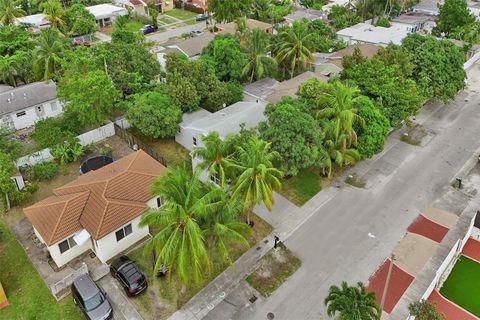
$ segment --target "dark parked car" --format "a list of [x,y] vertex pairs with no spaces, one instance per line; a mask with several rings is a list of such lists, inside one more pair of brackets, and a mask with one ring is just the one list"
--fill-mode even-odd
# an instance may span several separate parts
[[75,279],[71,287],[74,301],[81,309],[87,319],[92,320],[108,320],[113,319],[113,311],[111,306],[106,297],[106,295],[95,283],[87,273]]
[[200,14],[196,16],[195,20],[198,21],[203,21],[208,19],[208,15],[206,14]]
[[147,280],[144,274],[140,271],[135,263],[126,256],[122,256],[111,263],[110,269],[112,276],[117,278],[124,288],[128,296],[135,296],[143,292],[147,289],[148,285]]
[[146,25],[140,29],[140,33],[141,32],[144,34],[152,33],[157,31],[158,30],[158,26],[150,25]]

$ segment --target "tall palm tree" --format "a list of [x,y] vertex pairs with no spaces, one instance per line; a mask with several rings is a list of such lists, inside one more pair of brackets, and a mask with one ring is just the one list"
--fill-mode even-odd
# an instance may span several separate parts
[[37,69],[43,71],[43,77],[45,81],[51,78],[51,74],[57,71],[57,66],[63,54],[65,47],[66,47],[64,38],[62,34],[56,29],[51,29],[42,30],[36,42],[35,58],[36,56],[35,62]]
[[301,23],[295,23],[291,28],[287,28],[280,32],[279,37],[279,46],[277,50],[276,60],[280,63],[285,63],[290,69],[291,78],[293,77],[296,69],[300,70],[304,70],[309,62],[313,62],[313,47],[311,41],[314,36],[314,34],[309,31],[305,24]]
[[381,316],[381,311],[379,306],[375,302],[375,293],[371,292],[367,293],[364,286],[361,282],[358,282],[356,286],[350,286],[344,281],[343,281],[340,288],[334,285],[330,287],[329,292],[324,302],[327,307],[327,314],[331,317],[338,314],[338,320],[379,320]]
[[276,60],[269,55],[270,44],[269,43],[269,35],[260,29],[255,27],[247,37],[246,40],[245,50],[247,58],[247,62],[242,71],[242,77],[248,77],[250,82],[260,79],[274,71],[277,65]]
[[147,251],[155,250],[157,258],[153,273],[156,274],[161,264],[165,266],[168,273],[174,272],[177,276],[179,283],[187,285],[193,282],[197,284],[202,280],[202,275],[210,269],[210,260],[205,246],[203,232],[198,223],[198,219],[207,217],[213,210],[215,200],[221,192],[221,188],[212,188],[207,193],[203,192],[204,186],[198,178],[198,170],[191,176],[185,168],[169,170],[164,176],[158,178],[151,188],[151,192],[162,199],[164,204],[156,210],[152,209],[142,216],[140,225],[144,226],[148,225],[160,228],[158,232],[149,242],[146,247]]
[[271,0],[253,0],[251,12],[254,18],[254,19],[259,20],[265,22],[267,22],[269,18],[269,11],[271,6],[273,6]]
[[61,3],[57,0],[49,0],[43,4],[43,12],[46,16],[45,17],[46,20],[50,22],[50,23],[53,28],[57,28],[60,26],[64,25],[64,21],[62,19],[65,13]]
[[244,205],[244,210],[247,210],[247,221],[250,225],[250,208],[256,204],[264,203],[268,210],[272,210],[274,200],[273,189],[282,187],[280,180],[283,175],[282,172],[273,166],[274,159],[279,156],[277,152],[270,151],[270,144],[254,136],[241,146],[237,146],[237,160],[232,164],[232,168],[239,173],[233,188],[233,197],[240,199]]
[[198,166],[202,169],[207,171],[207,178],[212,181],[214,177],[218,179],[220,186],[224,187],[228,178],[229,178],[227,172],[232,160],[231,155],[233,150],[231,140],[228,136],[225,140],[222,140],[217,132],[212,132],[202,138],[205,147],[198,147],[193,150],[193,156],[202,159],[202,161]]
[[[326,107],[317,112],[317,117],[321,119],[328,119],[334,123],[334,134],[335,140],[341,140],[346,143],[345,147],[348,147],[357,142],[357,136],[353,126],[356,122],[361,126],[365,126],[365,120],[357,114],[357,110],[354,106],[354,104],[360,91],[357,86],[352,85],[348,83],[344,84],[339,81],[337,81],[332,84],[330,92],[326,92],[323,96]],[[340,135],[346,135],[346,139],[339,139]]]
[[240,17],[235,20],[236,30],[235,34],[236,36],[239,40],[240,45],[243,47],[245,44],[246,38],[249,34],[249,30],[247,26],[247,18],[245,17]]
[[13,0],[0,0],[0,24],[4,25],[8,25],[13,23],[16,18],[21,17],[25,15],[25,11],[17,7],[18,5],[17,1]]
[[[231,244],[235,243],[240,245],[247,249],[249,248],[249,243],[244,236],[251,235],[252,231],[245,223],[238,222],[237,218],[242,209],[242,203],[236,199],[232,199],[230,194],[223,189],[219,189],[223,191],[218,196],[215,206],[215,212],[209,215],[200,217],[199,222],[202,229],[205,240],[210,251],[219,255],[222,260],[232,265],[233,263],[230,254],[232,248]],[[208,188],[217,188],[210,184]]]

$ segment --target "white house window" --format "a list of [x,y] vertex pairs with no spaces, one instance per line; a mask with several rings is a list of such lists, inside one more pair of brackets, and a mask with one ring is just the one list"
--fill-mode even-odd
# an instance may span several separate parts
[[57,110],[57,104],[55,100],[54,102],[52,102],[50,103],[51,109],[53,112]]
[[163,205],[163,201],[162,200],[160,197],[157,197],[156,202],[157,200],[157,208],[161,207]]
[[219,185],[220,185],[220,177],[218,172],[215,172],[211,177],[211,181],[216,184]]
[[77,246],[77,244],[73,238],[74,237],[70,237],[63,241],[58,244],[60,252],[60,253],[64,254],[63,253],[76,246]]
[[17,118],[18,117],[21,117],[26,115],[26,112],[24,111],[23,111],[16,113]]
[[197,141],[196,137],[193,137],[193,145],[196,146],[197,146]]
[[118,242],[124,238],[132,233],[132,226],[133,225],[129,224],[119,230],[115,232],[117,241]]

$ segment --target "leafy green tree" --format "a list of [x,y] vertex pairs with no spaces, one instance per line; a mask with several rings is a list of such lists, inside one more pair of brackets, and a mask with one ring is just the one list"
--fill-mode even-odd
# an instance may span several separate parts
[[261,79],[274,73],[277,66],[276,60],[270,56],[269,52],[270,48],[269,39],[270,41],[270,36],[262,30],[258,28],[254,28],[246,38],[245,49],[246,59],[246,63],[242,71],[242,77],[249,79],[250,82]]
[[409,311],[412,316],[415,316],[415,320],[446,320],[445,315],[437,310],[437,304],[424,300],[414,302],[409,305]]
[[416,33],[408,35],[402,42],[403,47],[410,52],[414,66],[413,77],[417,83],[419,90],[423,97],[437,99],[445,102],[452,99],[457,95],[458,91],[464,88],[466,75],[463,65],[465,58],[461,48],[447,40],[441,40],[431,36],[422,36]]
[[365,60],[365,61],[349,69],[343,69],[342,77],[346,79],[353,80],[360,89],[363,94],[371,98],[380,102],[382,107],[382,112],[389,120],[392,126],[397,127],[403,120],[412,115],[421,107],[422,100],[414,80],[400,78],[401,72],[393,66],[386,66],[383,61],[375,58]]
[[82,133],[82,126],[75,115],[65,113],[60,116],[43,119],[35,123],[35,128],[31,135],[31,136],[40,148],[49,148],[62,143],[64,141],[75,137]]
[[324,106],[325,94],[331,92],[332,87],[329,83],[313,78],[304,82],[300,85],[298,89],[297,94],[300,100],[304,102],[304,110],[308,109],[313,115],[312,111],[316,110]]
[[96,31],[97,27],[94,15],[87,10],[84,5],[77,3],[69,7],[66,11],[64,16],[64,20],[66,25],[67,33],[72,34],[85,35],[94,33]]
[[475,22],[475,16],[469,11],[466,0],[445,0],[444,4],[439,6],[439,15],[432,33],[438,36],[445,35],[443,36],[448,37],[452,32],[457,29],[462,29]]
[[343,29],[351,26],[356,24],[361,20],[355,11],[345,6],[335,5],[330,9],[328,17],[332,26],[337,30]]
[[50,23],[53,28],[57,28],[64,25],[65,23],[63,19],[63,17],[65,13],[63,9],[62,4],[57,0],[49,0],[43,4],[43,12],[46,16],[45,17],[46,20],[50,22]]
[[127,110],[126,116],[131,125],[137,128],[146,136],[154,138],[166,138],[175,136],[179,129],[179,124],[181,120],[182,114],[180,107],[172,103],[170,98],[157,92],[147,92],[140,94],[133,95],[133,102]]
[[9,25],[13,23],[16,18],[21,17],[25,15],[25,11],[19,8],[18,9],[18,5],[17,1],[13,0],[0,0],[0,24],[5,25]]
[[357,135],[353,126],[357,124],[362,128],[365,124],[365,120],[358,115],[358,111],[355,107],[355,103],[360,92],[357,86],[352,85],[348,83],[344,84],[339,81],[337,81],[332,84],[330,92],[325,93],[323,99],[326,106],[317,112],[317,117],[321,119],[326,119],[332,122],[333,124],[335,140],[338,140],[340,136],[345,135],[345,147],[349,147],[357,142]]
[[245,55],[241,50],[239,41],[232,35],[228,34],[226,35],[217,35],[203,50],[201,57],[201,59],[214,68],[217,78],[222,81],[240,81],[243,69],[246,63]]
[[37,70],[37,73],[43,73],[43,79],[46,81],[50,79],[52,75],[52,73],[56,73],[58,70],[58,66],[61,58],[66,48],[66,40],[60,32],[56,29],[46,29],[41,31],[40,35],[36,41],[35,58],[35,62]]
[[336,51],[346,47],[346,43],[338,39],[335,33],[324,21],[320,19],[312,20],[302,19],[301,23],[305,23],[310,32],[314,34],[312,41],[315,51],[320,52],[327,52]]
[[0,26],[0,56],[14,55],[19,51],[28,51],[34,48],[34,44],[32,40],[31,41],[30,33],[23,28],[17,26],[11,25]]
[[296,71],[300,72],[304,70],[309,62],[313,62],[313,46],[312,41],[314,34],[310,33],[308,28],[303,23],[294,22],[293,27],[284,29],[280,32],[278,46],[275,50],[276,52],[276,58],[279,63],[283,63],[286,65],[290,72],[291,77],[293,77],[295,72]]
[[156,274],[161,264],[165,266],[168,273],[175,272],[180,283],[186,285],[192,283],[199,284],[205,272],[209,271],[211,263],[204,242],[203,232],[198,223],[198,219],[209,215],[216,196],[221,192],[218,188],[213,189],[206,193],[202,192],[204,187],[198,178],[198,170],[192,177],[184,167],[167,171],[166,175],[158,177],[151,188],[152,194],[161,198],[164,204],[158,209],[149,211],[142,216],[140,225],[144,226],[148,225],[160,229],[146,245],[148,252],[155,250],[157,258],[153,273]]
[[158,26],[158,19],[159,13],[155,6],[151,5],[148,6],[148,10],[151,20],[151,24],[155,26]]
[[283,100],[277,104],[268,106],[265,112],[267,118],[267,122],[262,124],[259,129],[263,139],[271,143],[272,150],[281,155],[278,161],[279,167],[285,174],[294,176],[298,174],[299,170],[309,167],[316,163],[323,148],[322,143],[323,135],[318,124],[312,116],[303,112],[291,104],[287,101]]
[[241,200],[247,213],[247,222],[250,223],[250,210],[254,205],[264,203],[267,209],[271,212],[274,201],[274,197],[273,190],[281,187],[280,180],[284,174],[273,165],[274,160],[279,156],[278,153],[270,150],[270,144],[258,138],[258,135],[248,139],[248,143],[236,147],[236,160],[231,166],[238,175],[234,183],[232,196]]
[[406,79],[411,77],[414,69],[414,66],[410,52],[401,46],[391,44],[386,47],[380,47],[375,57],[384,62],[385,66],[394,66],[397,71],[399,76]]
[[8,127],[1,125],[0,126],[0,150],[4,153],[10,156],[11,159],[16,159],[20,157],[22,149],[23,149],[22,144],[16,139],[12,136],[12,132]]
[[229,171],[229,167],[232,163],[233,145],[231,135],[224,140],[222,140],[217,132],[212,132],[202,138],[202,142],[204,143],[204,147],[196,147],[193,151],[193,156],[202,159],[198,166],[202,169],[207,171],[207,178],[211,181],[214,177],[218,178],[219,184],[223,188],[226,184],[227,180],[233,176]]
[[340,287],[334,285],[330,287],[329,292],[324,301],[325,306],[327,306],[327,314],[331,317],[337,315],[339,320],[379,320],[381,316],[381,311],[379,306],[375,302],[375,293],[371,292],[367,293],[364,285],[359,281],[356,286],[349,286],[344,280]]
[[241,101],[243,97],[243,87],[239,83],[235,82],[222,82],[217,79],[209,76],[210,80],[206,80],[206,83],[208,83],[211,90],[207,92],[205,99],[202,104],[203,108],[211,112],[215,112],[220,110],[224,107],[232,104],[238,101]]
[[230,22],[234,21],[238,18],[243,16],[247,16],[250,12],[251,8],[252,0],[244,0],[240,1],[236,0],[210,0],[208,4],[209,10],[214,16],[215,20],[219,22]]
[[324,0],[303,0],[302,2],[303,6],[317,10],[322,10],[322,8],[325,4],[326,1]]
[[177,105],[181,106],[183,112],[190,112],[194,111],[199,108],[201,97],[198,93],[194,83],[189,79],[178,74],[170,74],[168,77],[168,81],[166,86],[166,90],[174,103]]
[[78,118],[81,124],[86,126],[101,125],[111,116],[113,109],[114,102],[119,98],[119,94],[113,85],[112,80],[103,72],[98,70],[80,74],[66,74],[59,83],[57,93],[59,98],[66,104],[65,108],[67,112],[74,113]]
[[389,132],[390,126],[388,119],[383,115],[379,109],[375,107],[372,101],[368,97],[360,96],[355,102],[355,106],[358,111],[358,115],[365,120],[365,124],[363,127],[359,126],[356,128],[358,136],[356,148],[362,157],[363,158],[369,158],[383,150],[386,138]]
[[16,172],[16,168],[12,160],[9,155],[1,151],[0,152],[0,192],[4,194],[3,205],[5,211],[10,210],[10,200],[9,195],[16,191],[14,183],[11,178]]

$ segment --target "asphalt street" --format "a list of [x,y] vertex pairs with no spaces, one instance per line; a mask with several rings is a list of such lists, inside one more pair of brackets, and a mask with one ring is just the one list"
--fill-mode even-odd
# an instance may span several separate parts
[[[407,227],[420,212],[451,190],[450,181],[480,145],[480,97],[475,91],[479,89],[478,83],[470,85],[468,91],[461,93],[453,103],[434,106],[439,109],[430,114],[422,126],[431,134],[423,146],[414,146],[400,141],[401,132],[394,132],[389,138],[388,150],[372,164],[370,169],[362,174],[362,178],[367,184],[367,188],[355,188],[344,184],[338,193],[326,203],[313,210],[313,214],[286,239],[285,243],[302,261],[302,267],[268,299],[258,301],[250,307],[239,310],[232,319],[267,319],[267,313],[273,313],[276,319],[293,320],[328,319],[323,301],[331,284],[339,284],[344,280],[352,284],[358,281],[366,282],[371,274],[389,254],[395,245],[403,236]],[[478,73],[480,68],[477,64],[472,71]],[[368,233],[374,234],[376,239],[369,238]],[[448,209],[455,208],[455,204],[450,203]],[[304,207],[309,208],[308,202]]]

